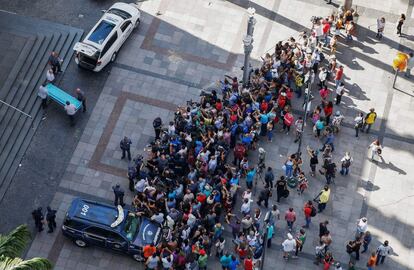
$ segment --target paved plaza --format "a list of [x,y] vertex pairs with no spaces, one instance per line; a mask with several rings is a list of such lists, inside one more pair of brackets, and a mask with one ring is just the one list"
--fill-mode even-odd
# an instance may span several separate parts
[[[314,248],[318,241],[318,223],[328,218],[333,241],[331,248],[335,259],[343,263],[344,270],[349,257],[345,250],[346,243],[354,237],[358,217],[366,216],[373,239],[370,248],[374,249],[387,238],[395,252],[380,269],[414,269],[414,214],[410,211],[414,204],[414,185],[409,176],[414,174],[414,81],[401,76],[397,78],[396,87],[392,88],[394,76],[390,65],[398,50],[414,49],[414,26],[413,1],[387,0],[379,7],[376,0],[354,0],[359,12],[357,39],[348,44],[341,38],[337,53],[338,61],[344,65],[346,91],[340,108],[346,122],[335,142],[334,160],[338,161],[346,151],[350,151],[354,160],[350,175],[346,177],[338,176],[332,188],[331,199],[325,212],[314,217],[300,259],[284,262],[280,245],[286,237],[287,230],[284,220],[278,223],[272,248],[267,250],[263,269],[322,269],[313,264]],[[198,100],[201,89],[213,86],[226,74],[240,76],[244,58],[242,40],[246,30],[248,1],[198,0],[152,0],[141,2],[142,23],[125,44],[111,70],[84,129],[78,135],[80,139],[58,183],[57,191],[50,205],[58,210],[57,223],[59,228],[72,199],[77,196],[112,203],[113,197],[112,186],[119,182],[124,190],[128,190],[127,161],[121,159],[120,140],[124,135],[132,139],[132,156],[141,153],[154,136],[152,122],[155,117],[160,116],[165,123],[172,119],[177,106],[185,105],[187,100]],[[249,4],[256,9],[256,22],[254,35],[253,66],[261,65],[260,58],[280,40],[284,40],[311,26],[310,19],[313,15],[328,16],[336,7],[321,0],[257,0]],[[37,234],[27,254],[28,258],[38,256],[49,258],[55,265],[55,270],[132,269],[144,269],[143,265],[126,256],[91,247],[81,250],[59,232]],[[282,174],[282,165],[288,154],[298,151],[293,137],[276,131],[273,142],[259,142],[268,151],[266,163],[275,168],[277,177]],[[322,175],[310,179],[309,189],[300,197],[294,193],[278,205],[282,213],[292,205],[298,214],[297,227],[305,221],[302,212],[303,202],[316,196],[325,182]],[[361,134],[359,138],[354,137],[353,120],[358,112],[366,112],[373,107],[377,110],[378,118],[370,134]],[[384,163],[373,162],[368,159],[368,146],[377,137],[384,145]],[[321,148],[321,142],[314,138],[311,127],[307,126],[302,147]],[[386,17],[385,37],[380,41],[375,39],[375,23],[378,16]],[[406,13],[408,19],[403,31],[406,35],[400,38],[396,35],[395,25],[400,13]],[[357,265],[359,269],[366,269],[367,254],[363,254]],[[301,111],[302,99],[293,99],[293,106],[297,113]],[[219,262],[211,256],[208,269],[219,269]],[[127,191],[125,201],[130,204],[133,194]],[[308,157],[306,156],[303,168],[308,171]],[[232,245],[228,234],[228,248]],[[254,153],[251,158],[256,161]]]

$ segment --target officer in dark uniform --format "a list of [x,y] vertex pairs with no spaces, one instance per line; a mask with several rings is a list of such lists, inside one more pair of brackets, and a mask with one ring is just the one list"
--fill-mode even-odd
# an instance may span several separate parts
[[124,194],[124,190],[119,186],[121,185],[117,184],[116,185],[112,187],[115,196],[114,205],[116,206],[121,205],[123,207],[125,205],[123,200]]
[[126,136],[121,140],[120,145],[120,147],[122,151],[122,155],[121,159],[124,159],[127,152],[128,156],[128,160],[131,160],[130,145],[132,144],[131,140],[127,137]]
[[56,229],[56,220],[55,222],[56,214],[56,210],[52,210],[49,206],[47,207],[46,220],[48,224],[48,229],[49,227],[48,233],[52,233],[54,229],[55,227]]
[[128,169],[129,188],[130,191],[134,191],[135,181],[134,181],[137,176],[137,172],[136,168],[135,163],[131,163],[133,164],[129,164]]
[[40,208],[33,210],[32,215],[33,218],[35,222],[35,225],[39,232],[43,231],[43,224],[42,222],[44,218],[42,211],[42,207],[38,207]]
[[80,88],[77,88],[76,91],[76,97],[82,104],[83,112],[86,112],[86,98],[83,91],[82,92]]

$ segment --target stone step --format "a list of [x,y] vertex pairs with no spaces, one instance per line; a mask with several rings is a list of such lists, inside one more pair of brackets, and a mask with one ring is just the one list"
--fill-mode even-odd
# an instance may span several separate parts
[[[48,53],[48,49],[51,45],[52,42],[57,43],[57,36],[49,36],[51,37],[46,37],[41,47],[37,52],[33,59],[30,63],[27,63],[27,67],[21,72],[21,76],[10,89],[5,101],[10,104],[24,111],[23,107],[19,106],[20,102],[20,98],[25,94],[26,89],[36,72],[39,68],[42,60]],[[15,128],[9,123],[15,112],[16,113],[20,114],[11,108],[3,105],[0,109],[0,116],[2,116],[0,123],[0,156],[4,154],[3,150],[6,145],[7,141],[10,137],[10,133]],[[1,161],[0,157],[0,170],[1,170]]]
[[[80,40],[83,34],[83,30],[46,21],[18,15],[6,14],[1,12],[0,21],[0,25],[4,26],[4,31],[10,31],[29,38],[25,45],[25,51],[22,50],[16,63],[9,75],[10,80],[1,89],[5,100],[9,103],[27,113],[33,117],[32,119],[28,118],[21,114],[5,106],[0,106],[0,202],[3,198],[7,190],[32,139],[41,121],[43,112],[40,106],[41,101],[37,96],[38,87],[45,81],[45,76],[48,65],[48,59],[52,51],[56,51],[63,60],[62,71],[66,69],[70,62],[73,54],[72,49],[75,43]],[[31,49],[27,48],[30,42],[34,43]]]
[[23,67],[26,63],[31,54],[33,54],[36,49],[35,45],[36,46],[40,46],[41,40],[39,40],[36,36],[32,36],[28,38],[28,39],[18,57],[15,63],[9,73],[1,88],[0,89],[0,100],[4,100],[8,93],[8,91],[15,81],[20,74],[20,72]]
[[[33,63],[38,67],[44,67],[28,70],[33,72],[28,73],[24,81],[16,91],[17,94],[14,95],[14,99],[19,101],[14,105],[26,112],[31,111],[36,101],[37,90],[36,86],[40,85],[45,80],[44,75],[46,71],[49,52],[56,49],[61,49],[57,47],[64,44],[59,42],[62,37],[61,33],[57,33],[51,37],[53,38],[43,52],[37,55]],[[9,159],[14,159],[14,155],[10,155],[10,151],[15,147],[15,139],[22,133],[26,132],[26,130],[22,129],[26,121],[34,121],[14,110],[8,107],[8,110],[4,116],[1,126],[3,126],[3,133],[0,139],[0,179],[3,179],[4,175],[3,169],[6,163],[2,160]],[[66,40],[67,36],[62,38]]]

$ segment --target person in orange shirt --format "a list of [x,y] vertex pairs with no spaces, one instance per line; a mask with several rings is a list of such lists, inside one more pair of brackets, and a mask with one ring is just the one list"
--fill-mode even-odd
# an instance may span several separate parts
[[153,244],[149,244],[149,245],[144,246],[143,251],[143,253],[145,260],[149,258],[153,254],[156,252],[156,248]]
[[369,259],[368,260],[367,264],[368,270],[373,270],[376,265],[377,256],[376,252],[372,252],[372,253]]

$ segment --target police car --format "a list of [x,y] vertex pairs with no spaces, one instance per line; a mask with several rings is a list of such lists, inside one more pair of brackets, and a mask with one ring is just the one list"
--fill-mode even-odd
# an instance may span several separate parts
[[157,245],[160,241],[161,233],[161,226],[144,217],[137,216],[132,212],[124,209],[120,206],[117,207],[93,201],[76,198],[72,202],[68,210],[62,226],[62,231],[64,235],[73,240],[76,245],[80,247],[84,247],[91,245],[102,247],[131,255],[136,261],[143,261],[142,250],[145,245],[152,244]]
[[139,25],[140,21],[140,12],[136,4],[130,3],[130,4],[118,2],[111,6],[88,34],[82,42],[77,42],[74,47],[75,55],[75,62],[80,66],[98,72],[109,63],[114,61],[119,50],[125,41],[130,35],[133,29]]

